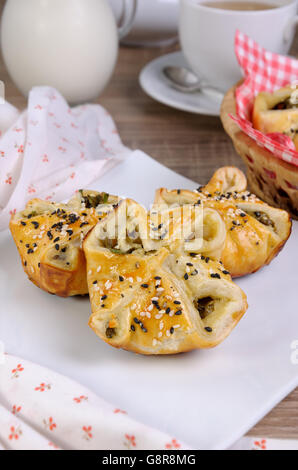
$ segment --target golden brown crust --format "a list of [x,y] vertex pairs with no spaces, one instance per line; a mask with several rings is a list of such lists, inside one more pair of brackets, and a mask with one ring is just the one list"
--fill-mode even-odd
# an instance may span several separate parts
[[[84,254],[81,247],[84,236],[108,211],[106,204],[110,204],[110,211],[113,204],[117,203],[119,198],[92,191],[82,191],[74,196],[67,204],[61,204],[51,203],[37,199],[29,201],[25,209],[12,217],[10,223],[10,229],[20,255],[23,267],[30,280],[37,286],[50,293],[65,297],[76,295],[83,295],[88,293],[88,289],[86,277],[86,264]],[[107,198],[104,205],[96,205],[101,197],[103,202]],[[92,200],[96,207],[91,207]],[[100,210],[104,211],[101,216]]]
[[264,265],[269,263],[279,252],[290,235],[291,225],[289,214],[285,211],[271,207],[260,200],[252,194],[245,190],[245,178],[241,171],[232,167],[226,167],[215,172],[209,184],[196,191],[179,190],[169,191],[163,188],[156,191],[155,203],[170,204],[194,204],[199,201],[206,207],[217,211],[226,225],[226,239],[220,257],[224,265],[233,277],[242,276],[256,271]]
[[[292,139],[297,150],[298,150],[298,108],[290,103],[291,96],[294,90],[290,85],[279,89],[272,93],[262,92],[257,95],[254,102],[253,113],[253,117],[252,119],[254,128],[264,133],[265,134],[278,132],[288,135]],[[275,109],[279,106],[284,106],[284,109]],[[294,106],[292,107],[285,107],[287,106]]]
[[[231,332],[246,310],[247,306],[246,297],[239,287],[232,282],[229,274],[222,264],[203,255],[189,254],[176,245],[169,245],[167,241],[154,247],[153,251],[148,240],[142,240],[140,227],[147,226],[146,213],[136,207],[136,203],[128,200],[120,203],[117,209],[105,219],[97,224],[84,240],[83,246],[87,262],[88,282],[92,313],[89,324],[98,336],[110,345],[143,354],[173,354],[199,348],[208,348],[216,346]],[[119,224],[115,233],[111,234],[112,217],[120,219],[119,214],[126,203],[127,225],[128,229]],[[138,243],[130,230],[132,218],[135,222],[137,218]],[[125,228],[125,240],[120,240],[120,235]],[[107,238],[101,237],[104,232]],[[151,250],[147,252],[144,246]]]

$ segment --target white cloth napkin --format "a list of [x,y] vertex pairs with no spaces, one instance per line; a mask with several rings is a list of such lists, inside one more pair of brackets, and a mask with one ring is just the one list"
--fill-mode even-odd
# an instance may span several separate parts
[[55,372],[20,358],[5,354],[4,363],[0,365],[0,444],[5,449],[24,450],[67,449],[83,450],[144,449],[187,449],[187,446],[173,437],[143,425],[130,418],[126,412],[106,402],[85,387],[70,379]]
[[122,144],[113,120],[106,110],[99,105],[91,104],[70,108],[64,99],[55,89],[48,87],[36,87],[30,92],[28,100],[28,108],[21,113],[8,103],[0,104],[0,230],[7,228],[10,216],[14,212],[22,209],[27,201],[35,197],[59,201],[71,196],[76,190],[89,184],[98,178],[111,167],[132,152]]

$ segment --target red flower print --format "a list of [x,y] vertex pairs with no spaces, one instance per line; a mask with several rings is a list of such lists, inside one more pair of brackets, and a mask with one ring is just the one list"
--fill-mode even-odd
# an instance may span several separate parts
[[61,146],[59,146],[58,149],[59,150],[63,153],[66,153],[67,150],[65,150],[67,149]]
[[72,174],[71,172],[70,178],[73,179],[74,179],[76,173],[74,171]]
[[132,435],[125,434],[125,437],[126,441],[124,442],[124,446],[125,446],[129,449],[131,449],[131,447],[136,447],[135,437],[136,436]]
[[11,216],[15,214],[16,214],[16,209],[12,209],[14,210],[10,210],[10,212],[9,212]]
[[62,128],[60,127],[62,126],[58,123],[54,123],[54,126],[58,129]]
[[51,385],[50,384],[40,383],[40,385],[33,390],[42,392],[46,390],[50,390],[51,389]]
[[80,157],[81,159],[85,159],[85,152],[81,151]]
[[73,400],[77,403],[81,403],[83,401],[87,401],[88,399],[88,397],[83,395],[81,395],[81,396],[73,398]]
[[34,127],[37,126],[38,122],[37,120],[30,120],[30,122],[29,120],[30,124],[34,126]]
[[83,142],[79,140],[78,143],[80,146],[84,147],[85,146],[84,142]]
[[21,128],[14,128],[13,130],[16,132],[20,132],[24,130]]
[[62,136],[62,141],[66,143],[69,143],[69,140],[67,138],[63,137]]
[[7,176],[7,180],[6,178],[5,183],[11,185],[12,183],[12,177],[11,176]]
[[35,109],[41,110],[44,108],[39,104],[35,106]]
[[172,439],[171,442],[167,443],[166,442],[165,448],[168,449],[179,449],[181,446],[179,442],[175,439]]
[[34,184],[30,184],[27,190],[27,191],[29,194],[37,192],[36,191],[36,190],[33,185]]
[[48,420],[43,419],[44,426],[50,430],[51,431],[53,431],[57,426],[52,417],[49,417]]
[[10,429],[9,440],[14,440],[12,439],[18,440],[22,432],[20,428],[20,427],[11,426]]
[[16,147],[19,154],[22,155],[24,152],[24,147],[21,143],[21,145],[17,146],[19,145],[14,146]]
[[48,444],[49,446],[54,448],[55,449],[59,449],[59,447],[54,443],[50,441],[49,443],[48,441]]
[[259,441],[254,441],[254,446],[253,450],[266,450],[267,448],[266,443],[267,443],[266,439],[263,439]]
[[54,117],[54,113],[50,112],[48,112],[48,114],[50,117]]
[[93,434],[91,433],[92,429],[92,426],[84,426],[82,427],[83,433],[83,437],[84,439],[89,440],[93,438]]
[[42,161],[45,162],[49,162],[48,157],[48,156],[49,155],[45,154],[44,153]]
[[25,369],[22,366],[22,364],[19,364],[15,367],[17,368],[12,369],[12,371],[11,371],[13,375],[12,374],[12,378],[18,378],[19,376],[19,372],[21,372]]
[[126,414],[127,414],[127,412],[118,408],[117,407],[114,411],[115,414],[119,413]]
[[72,121],[71,126],[71,127],[76,129],[79,127],[74,123]]
[[21,408],[21,406],[13,405],[12,410],[12,414],[16,415],[20,412]]
[[0,151],[0,157],[5,157],[5,152],[4,151]]

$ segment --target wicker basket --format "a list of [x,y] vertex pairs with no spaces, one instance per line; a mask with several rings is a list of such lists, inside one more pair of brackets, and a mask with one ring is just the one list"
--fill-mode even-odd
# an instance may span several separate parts
[[226,93],[222,103],[220,116],[225,130],[232,140],[236,151],[240,155],[246,166],[248,182],[252,192],[269,204],[287,210],[291,214],[293,218],[298,219],[298,167],[283,161],[277,158],[267,150],[261,147],[252,139],[240,130],[229,116],[229,113],[236,114],[236,109],[235,90],[239,84],[237,84]]

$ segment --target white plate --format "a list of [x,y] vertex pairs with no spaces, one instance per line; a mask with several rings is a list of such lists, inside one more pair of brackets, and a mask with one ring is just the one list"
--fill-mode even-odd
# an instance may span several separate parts
[[[298,223],[294,222],[293,232],[287,244],[280,254],[269,266],[254,274],[237,281],[247,294],[249,305],[247,313],[227,340],[215,349],[198,351],[169,357],[147,357],[112,348],[97,338],[87,325],[90,308],[88,298],[61,298],[49,295],[31,284],[24,275],[16,249],[8,231],[0,233],[0,311],[0,337],[5,343],[6,351],[49,367],[73,378],[90,388],[105,399],[128,411],[132,417],[160,429],[198,449],[226,449],[259,420],[298,384],[298,366],[291,363],[291,343],[298,338],[297,289],[298,243]],[[162,185],[172,188],[194,188],[198,185],[167,169],[137,150],[131,158],[113,169],[91,187],[133,197],[148,205],[152,201],[155,188]]]
[[164,104],[174,108],[194,113],[215,116],[219,116],[220,110],[221,99],[209,94],[200,92],[190,93],[183,93],[176,90],[170,86],[163,75],[162,70],[165,66],[170,65],[182,66],[189,68],[184,58],[183,54],[179,51],[162,56],[148,63],[141,71],[139,79],[141,86],[146,93],[154,99]]

